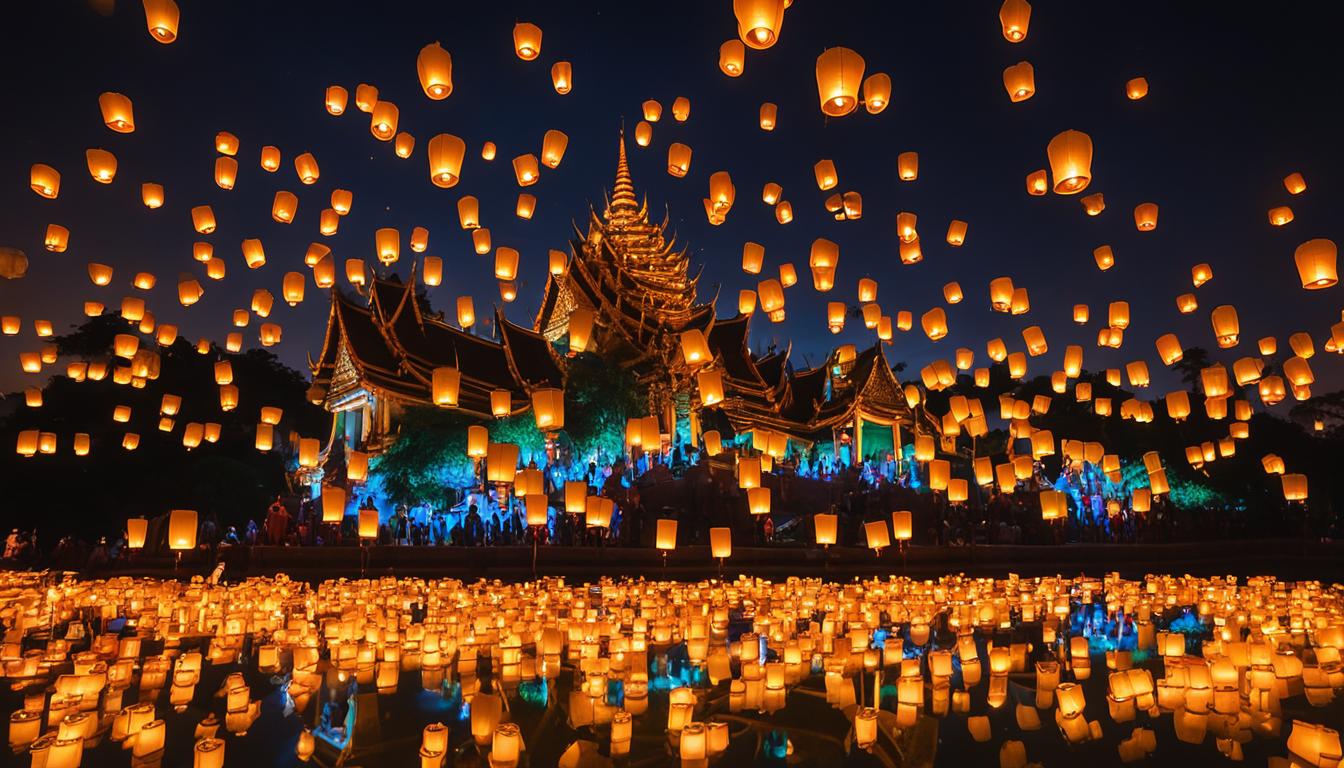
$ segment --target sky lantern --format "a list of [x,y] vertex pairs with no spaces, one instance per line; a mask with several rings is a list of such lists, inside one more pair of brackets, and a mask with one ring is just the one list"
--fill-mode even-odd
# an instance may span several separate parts
[[1026,314],[1030,308],[1030,304],[1027,289],[1024,287],[1014,287],[1009,309],[1010,314],[1015,315]]
[[782,200],[775,206],[775,214],[777,222],[781,224],[789,224],[793,219],[792,205],[788,201]]
[[298,203],[298,199],[293,193],[281,190],[277,191],[273,199],[272,216],[275,221],[286,224],[291,223],[296,213]]
[[58,196],[60,185],[60,173],[50,166],[42,163],[34,163],[30,170],[30,188],[40,196],[49,199],[54,199]]
[[1158,216],[1158,207],[1156,203],[1140,203],[1134,210],[1134,216],[1136,227],[1139,231],[1146,232],[1155,230],[1157,226]]
[[69,230],[65,227],[54,223],[48,225],[44,239],[44,247],[49,251],[58,253],[63,252],[67,249],[69,236]]
[[678,122],[684,122],[689,118],[691,107],[689,98],[684,96],[677,96],[674,100],[671,108],[674,120]]
[[558,167],[567,148],[568,138],[564,132],[552,129],[547,131],[544,135],[542,149],[542,162],[546,167],[554,169]]
[[1319,238],[1305,241],[1295,249],[1294,258],[1303,289],[1318,290],[1336,285],[1338,281],[1337,266],[1337,246],[1331,239]]
[[817,238],[812,243],[809,255],[809,267],[837,267],[839,258],[839,245],[832,241],[824,238]]
[[412,251],[418,253],[423,253],[427,248],[429,232],[425,227],[417,226],[412,229],[409,241],[409,246]]
[[167,44],[174,42],[177,37],[180,18],[180,11],[174,0],[143,0],[145,14],[148,31],[153,39],[160,43]]
[[572,64],[567,61],[556,61],[552,67],[551,72],[553,87],[556,92],[561,95],[567,95],[572,89]]
[[459,199],[457,203],[457,208],[461,227],[465,230],[475,229],[479,227],[479,203],[477,198],[473,196],[468,195]]
[[122,94],[111,92],[104,92],[99,97],[99,104],[105,126],[118,133],[130,133],[135,130],[132,103],[130,99]]
[[1076,194],[1086,188],[1091,180],[1091,166],[1093,151],[1091,138],[1087,134],[1074,130],[1067,130],[1055,136],[1050,142],[1047,148],[1051,171],[1054,182],[1053,189],[1057,194]]
[[838,175],[833,161],[829,159],[821,159],[814,166],[814,174],[818,187],[823,191],[829,190],[835,187],[838,182]]
[[765,131],[773,131],[777,123],[777,105],[771,102],[765,102],[761,104],[759,111],[759,124],[761,129]]
[[753,290],[747,289],[739,290],[738,307],[739,314],[750,316],[754,313],[757,301],[757,293]]
[[332,236],[336,234],[339,228],[341,215],[333,209],[328,208],[322,210],[319,215],[319,232],[324,236]]
[[1079,345],[1066,345],[1063,363],[1063,372],[1067,378],[1076,378],[1081,372],[1083,357],[1083,348]]
[[353,193],[347,189],[333,189],[330,198],[331,208],[339,215],[343,216],[348,214],[351,209],[353,198]]
[[320,172],[316,158],[310,153],[303,153],[295,158],[295,164],[296,172],[301,182],[306,185],[310,185],[316,182],[319,178]]
[[262,266],[266,263],[266,258],[262,242],[258,239],[244,239],[241,245],[241,249],[247,265],[249,269],[256,269]]
[[825,50],[816,60],[815,72],[821,111],[828,117],[841,117],[853,111],[858,103],[858,91],[864,75],[865,62],[857,52],[845,47],[833,47]]
[[1148,93],[1149,88],[1147,79],[1143,77],[1136,77],[1127,81],[1126,86],[1126,94],[1129,99],[1137,101],[1144,98]]
[[991,308],[999,312],[1008,312],[1011,308],[1014,286],[1011,277],[1001,277],[991,280],[989,288]]
[[354,258],[348,258],[345,263],[345,275],[348,282],[355,286],[362,286],[367,283],[365,263],[362,259]]
[[1026,177],[1026,187],[1029,195],[1036,196],[1044,196],[1049,190],[1049,184],[1046,170],[1041,169],[1030,173]]
[[918,236],[916,227],[917,221],[917,215],[912,212],[903,211],[897,213],[897,231],[898,239],[902,242],[912,242],[916,240]]
[[1290,194],[1295,195],[1299,194],[1306,190],[1307,186],[1303,176],[1300,172],[1293,172],[1285,177],[1283,181],[1285,187]]
[[386,227],[375,231],[375,248],[378,260],[386,265],[394,264],[399,258],[400,245],[399,240],[399,232],[396,228]]
[[1130,311],[1128,301],[1114,301],[1109,304],[1108,309],[1108,325],[1113,328],[1125,329],[1129,326],[1130,318]]
[[445,366],[434,368],[432,372],[432,401],[434,405],[441,407],[457,407],[458,403],[461,378],[461,372],[456,368]]
[[785,318],[783,287],[777,279],[765,279],[758,284],[757,292],[761,305],[761,309],[766,312],[772,322],[782,322]]
[[858,301],[865,304],[877,301],[877,296],[878,284],[876,280],[869,278],[861,278],[858,282],[857,290],[858,294]]
[[641,106],[642,113],[645,121],[652,123],[658,122],[662,113],[662,105],[656,100],[651,99],[643,102]]
[[1212,266],[1207,263],[1200,263],[1192,267],[1191,273],[1193,286],[1197,288],[1211,280],[1213,276]]
[[87,270],[91,281],[96,285],[101,286],[105,286],[109,284],[112,278],[113,270],[112,266],[94,262],[90,262],[87,266]]
[[436,41],[422,48],[417,57],[417,72],[421,87],[428,98],[438,101],[447,98],[452,92],[452,59],[450,54]]
[[497,153],[497,149],[495,143],[491,141],[485,141],[482,146],[481,155],[482,159],[488,162],[494,160]]
[[87,166],[91,175],[97,183],[108,184],[112,182],[116,174],[117,168],[117,159],[111,152],[101,149],[88,149],[86,153]]
[[262,168],[268,172],[274,172],[278,170],[281,160],[281,153],[278,147],[268,145],[262,147],[260,157],[260,164]]
[[968,223],[954,218],[949,224],[946,239],[947,243],[952,246],[958,247],[964,244],[968,227]]
[[1105,208],[1105,203],[1103,194],[1099,192],[1084,196],[1080,199],[1085,211],[1088,216],[1098,216]]
[[1174,333],[1167,333],[1158,337],[1155,342],[1158,354],[1164,364],[1169,366],[1183,359],[1183,349],[1178,339]]
[[520,193],[516,201],[515,212],[516,216],[523,219],[531,219],[535,211],[537,201],[535,196],[527,193]]
[[837,334],[843,330],[847,307],[843,302],[827,302],[827,322],[830,333]]
[[748,274],[759,274],[762,268],[765,251],[762,245],[750,241],[745,243],[743,248],[742,267],[743,271]]
[[999,16],[1004,37],[1011,43],[1020,43],[1025,39],[1028,31],[1031,12],[1031,5],[1025,0],[1005,0],[1000,9]]
[[373,136],[381,141],[389,141],[393,139],[397,131],[399,111],[396,105],[392,101],[380,100],[374,105],[371,113],[370,130]]
[[1269,209],[1268,216],[1270,222],[1272,226],[1283,226],[1293,221],[1294,217],[1292,209],[1288,206],[1280,206]]
[[863,102],[866,110],[871,114],[878,114],[885,110],[890,103],[892,86],[890,75],[883,73],[876,73],[863,80]]
[[303,300],[305,291],[305,278],[302,272],[290,271],[285,274],[282,281],[282,292],[286,301],[291,307],[296,306]]
[[1240,331],[1237,313],[1234,307],[1230,305],[1222,305],[1215,308],[1211,314],[1211,320],[1215,336],[1219,347],[1224,349],[1233,347],[1237,345]]
[[912,181],[917,179],[918,173],[918,162],[919,158],[917,152],[907,151],[899,154],[897,160],[898,176],[903,181]]
[[400,158],[404,159],[409,157],[413,152],[415,141],[414,136],[406,132],[402,131],[397,133],[394,139],[394,152]]
[[539,178],[539,170],[537,157],[531,153],[516,156],[512,162],[516,180],[519,186],[529,186],[536,183]]
[[1178,311],[1183,314],[1188,314],[1192,313],[1198,309],[1197,299],[1193,293],[1187,293],[1177,296],[1176,301]]
[[[464,141],[459,137],[449,134],[438,134],[429,141],[427,152],[431,181],[436,186],[442,188],[450,188],[458,184],[466,148]],[[459,201],[459,215],[461,215],[461,201]]]
[[336,276],[335,271],[335,258],[329,253],[325,253],[312,267],[315,286],[324,289],[332,287],[335,283]]
[[960,303],[963,299],[963,293],[958,282],[954,281],[945,284],[943,290],[944,300],[949,304],[955,304]]
[[937,341],[946,336],[948,331],[946,312],[938,306],[921,315],[921,326],[930,340]]
[[690,147],[681,143],[671,143],[668,149],[668,173],[674,177],[681,178],[688,174],[692,151]]
[[218,156],[215,161],[214,176],[217,186],[227,191],[234,188],[236,181],[238,164],[235,158],[227,156]]
[[423,261],[422,274],[422,278],[426,286],[434,287],[440,285],[442,281],[443,266],[442,259],[437,256],[426,256]]
[[647,122],[642,120],[636,125],[635,132],[635,140],[637,145],[641,147],[646,147],[650,144],[652,137],[652,126]]
[[733,9],[737,24],[738,35],[743,43],[754,49],[761,50],[769,48],[775,44],[781,29],[785,9],[790,3],[786,0],[734,0]]
[[338,85],[331,85],[326,89],[325,96],[325,106],[330,115],[337,116],[343,114],[347,106],[348,100],[348,92],[346,88]]
[[1012,103],[1017,103],[1029,99],[1035,94],[1034,69],[1030,62],[1024,60],[1005,68],[1003,72],[1003,83]]
[[1048,346],[1042,329],[1038,326],[1030,326],[1022,330],[1022,335],[1028,351],[1031,356],[1040,356],[1048,351]]
[[491,250],[491,236],[489,228],[478,228],[472,231],[472,239],[475,251],[478,255],[483,255],[487,253]]
[[456,316],[459,327],[465,330],[475,325],[476,318],[474,307],[474,302],[471,296],[459,296],[456,301]]
[[215,140],[215,149],[220,154],[230,156],[235,156],[239,148],[239,140],[236,135],[226,131],[222,131],[216,134]]
[[542,31],[536,24],[527,23],[516,23],[513,29],[513,39],[516,56],[525,61],[532,61],[538,57],[541,51]]
[[550,274],[559,276],[565,274],[568,266],[568,255],[563,251],[555,249],[548,249],[548,270]]
[[495,269],[494,274],[497,279],[509,281],[516,279],[519,260],[519,254],[517,250],[512,248],[501,246],[496,250]]
[[730,77],[739,77],[743,71],[745,59],[745,48],[742,40],[730,39],[722,44],[719,49],[718,65],[721,71]]
[[1093,251],[1094,258],[1099,269],[1105,271],[1114,266],[1114,256],[1112,248],[1108,245],[1104,245],[1097,248]]

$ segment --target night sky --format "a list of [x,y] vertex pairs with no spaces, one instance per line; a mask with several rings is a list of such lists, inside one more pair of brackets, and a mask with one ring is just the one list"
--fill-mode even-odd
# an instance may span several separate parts
[[[915,330],[897,335],[887,357],[918,367],[967,345],[986,366],[985,341],[1000,335],[1014,352],[1024,349],[1021,328],[1041,324],[1051,352],[1031,361],[1031,376],[1059,369],[1066,343],[1082,344],[1090,371],[1145,358],[1155,376],[1149,399],[1179,385],[1156,358],[1152,340],[1170,330],[1188,347],[1215,348],[1208,311],[1229,302],[1241,313],[1242,344],[1214,356],[1226,362],[1255,353],[1256,339],[1309,331],[1320,350],[1340,312],[1339,288],[1304,292],[1293,264],[1293,248],[1312,237],[1340,238],[1338,211],[1344,196],[1344,154],[1338,139],[1344,72],[1337,59],[1338,12],[1314,2],[1278,2],[1256,10],[1228,4],[1034,2],[1029,35],[1020,45],[1002,38],[995,1],[915,3],[795,1],[773,49],[748,52],[744,76],[730,79],[717,69],[718,45],[737,35],[730,2],[369,3],[183,2],[179,38],[169,46],[150,39],[140,2],[119,1],[107,16],[80,2],[54,1],[16,5],[3,24],[5,118],[0,121],[0,245],[22,248],[32,263],[26,279],[0,282],[0,314],[23,316],[23,333],[0,339],[0,390],[35,385],[38,378],[18,371],[18,352],[39,348],[31,321],[50,318],[60,333],[79,320],[85,299],[117,307],[138,270],[157,275],[148,309],[188,337],[222,340],[257,286],[272,291],[285,338],[275,352],[299,370],[320,347],[329,301],[311,282],[298,308],[283,305],[280,281],[314,240],[374,265],[374,229],[397,226],[404,235],[400,274],[412,263],[405,239],[415,225],[429,228],[429,254],[444,257],[446,279],[429,293],[436,308],[450,310],[456,295],[472,294],[481,318],[499,301],[492,256],[477,256],[456,218],[457,198],[475,194],[495,243],[521,251],[519,299],[505,308],[510,320],[530,326],[544,286],[547,249],[562,247],[611,185],[622,118],[631,132],[648,97],[665,105],[650,148],[629,147],[635,185],[702,266],[701,301],[720,290],[719,315],[735,313],[737,292],[761,278],[741,272],[742,244],[751,239],[766,246],[766,277],[792,261],[801,279],[787,294],[787,322],[753,321],[752,346],[794,341],[794,367],[815,366],[836,343],[871,344],[875,336],[855,317],[837,337],[825,329],[825,302],[856,304],[856,280],[875,277],[884,314],[913,311]],[[893,103],[885,112],[827,120],[818,107],[813,63],[825,46],[852,47],[893,80]],[[1106,212],[1087,218],[1077,196],[1027,196],[1025,174],[1047,166],[1046,144],[1065,128],[1085,131],[1095,144],[1091,191],[1105,193]],[[533,220],[517,219],[511,157],[539,150],[548,128],[569,134],[562,165],[525,190],[539,197]],[[400,108],[400,128],[417,139],[409,160],[374,138],[352,99],[358,83],[371,83]],[[443,131],[464,138],[469,148],[460,184],[446,191],[429,183],[425,146]],[[840,186],[863,194],[863,219],[837,223],[826,211],[811,168],[822,157],[835,160]],[[429,101],[416,79],[416,53],[435,39],[452,54],[454,91],[445,101]],[[835,290],[814,292],[807,268],[809,246],[819,236],[841,244]],[[738,196],[725,224],[713,228],[702,212],[711,172],[729,170]],[[214,135],[226,129],[240,137],[239,178],[232,192],[214,185]],[[1032,312],[1014,317],[990,311],[987,283],[999,275],[1029,289]],[[136,132],[115,134],[100,121],[98,95],[118,91],[134,100]],[[917,212],[925,260],[909,267],[898,262],[895,217],[902,210]],[[1120,351],[1096,348],[1108,301],[1129,300],[1133,317]],[[1027,102],[1011,104],[1002,84],[1003,68],[1024,59],[1035,66],[1037,93]],[[318,234],[318,217],[336,187],[354,191],[354,206],[333,238]],[[532,21],[544,30],[541,57],[525,63],[513,53],[511,31],[515,21]],[[39,161],[63,173],[59,199],[45,200],[28,190],[29,167]],[[120,163],[112,185],[93,183],[83,153],[94,146],[111,150]],[[933,306],[946,306],[952,333],[936,345],[919,332],[918,317]],[[190,250],[203,238],[229,266],[225,281],[208,280]],[[765,182],[781,183],[796,219],[783,227],[759,196]],[[270,219],[271,197],[281,188],[299,195],[298,216],[291,226]],[[693,147],[691,173],[678,180],[665,172],[668,143]],[[199,304],[183,309],[175,298],[179,272],[197,276],[206,292]],[[316,155],[322,178],[312,187],[299,184],[292,159],[304,151]],[[563,97],[551,88],[550,65],[562,59],[573,62],[574,90]],[[1131,210],[1145,200],[1162,207],[1156,232],[1138,233]],[[333,83],[350,90],[351,106],[338,118],[324,110],[324,90]],[[220,225],[209,237],[193,232],[189,209],[211,204]],[[52,221],[72,230],[65,254],[43,250],[43,232]],[[243,238],[261,238],[269,262],[249,271],[239,250]],[[1317,394],[1340,386],[1339,365],[1317,355]],[[904,150],[920,153],[919,180],[899,182],[895,156]],[[167,204],[154,211],[141,205],[140,184],[163,183]],[[116,267],[111,286],[95,288],[86,275],[89,260]],[[756,116],[763,100],[780,105],[776,131],[760,131]],[[970,222],[963,248],[943,242],[951,218]],[[1141,74],[1152,90],[1141,102],[1126,99],[1124,82]],[[269,143],[284,153],[277,173],[262,170],[258,152]],[[1102,243],[1114,247],[1117,265],[1103,274],[1091,254]],[[1305,174],[1307,192],[1291,197],[1281,181],[1292,170]],[[690,121],[674,123],[669,106],[677,95],[691,100]],[[1297,220],[1271,228],[1266,211],[1290,204]],[[1195,291],[1189,269],[1210,262],[1215,278]],[[1181,316],[1173,299],[1193,289],[1201,309]],[[941,286],[959,280],[966,301],[948,308]],[[1093,320],[1083,328],[1070,322],[1074,303],[1089,303]],[[493,163],[479,157],[486,139],[499,145]],[[244,337],[257,345],[256,317]]]

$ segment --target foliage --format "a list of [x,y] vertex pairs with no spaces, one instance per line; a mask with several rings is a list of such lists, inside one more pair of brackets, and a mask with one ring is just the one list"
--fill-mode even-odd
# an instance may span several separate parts
[[647,413],[647,403],[630,372],[591,353],[576,355],[569,363],[565,392],[566,407],[565,430],[581,457],[611,458],[623,454],[627,418]]
[[[57,434],[57,452],[25,459],[10,449],[0,453],[0,477],[23,479],[6,485],[6,500],[14,526],[39,528],[45,542],[70,532],[86,537],[117,535],[128,516],[156,516],[174,508],[196,509],[203,518],[214,513],[221,525],[239,525],[262,514],[270,497],[287,490],[284,457],[290,431],[313,437],[324,437],[328,415],[305,399],[306,377],[280,363],[269,351],[256,349],[237,355],[214,349],[202,356],[191,343],[180,339],[168,348],[155,347],[151,337],[141,335],[142,348],[156,348],[160,357],[159,376],[140,388],[115,384],[111,372],[103,380],[78,382],[60,374],[46,380],[41,408],[23,407],[22,397],[11,395],[9,401],[19,405],[0,419],[0,445],[13,446],[19,430],[39,429]],[[111,355],[112,338],[118,333],[136,333],[119,315],[109,314],[87,320],[70,333],[53,339],[66,360],[108,361],[110,369],[122,363]],[[254,449],[255,431],[261,406],[283,408],[283,420],[276,430],[277,450],[263,454]],[[240,401],[234,410],[222,412],[212,366],[219,359],[230,360]],[[192,422],[221,424],[221,438],[188,452],[182,445],[183,426]],[[164,394],[181,396],[181,406],[168,431],[160,430],[160,410]],[[71,447],[75,433],[88,433],[91,446],[88,456],[75,456]],[[132,408],[128,423],[113,422],[111,413],[118,404]],[[139,448],[129,452],[122,447],[123,436],[130,431],[140,436]]]
[[430,407],[407,407],[401,416],[399,435],[389,448],[374,460],[370,470],[380,481],[388,497],[399,504],[413,505],[427,503],[440,508],[448,506],[455,501],[452,489],[471,486],[473,463],[466,453],[466,428],[472,421],[457,412]]

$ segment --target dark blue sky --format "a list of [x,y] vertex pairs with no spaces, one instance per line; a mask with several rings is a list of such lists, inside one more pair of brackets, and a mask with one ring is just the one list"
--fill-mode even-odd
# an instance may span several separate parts
[[[1280,1],[1259,11],[1226,4],[1035,2],[1027,41],[1010,45],[999,31],[998,3],[839,3],[799,0],[787,11],[779,43],[765,52],[749,51],[744,76],[731,80],[717,70],[718,46],[736,34],[730,2],[364,3],[183,2],[179,39],[166,47],[149,39],[140,3],[121,0],[106,18],[78,2],[28,3],[8,14],[0,35],[7,117],[0,123],[0,244],[23,248],[33,262],[27,279],[0,283],[0,313],[23,316],[23,334],[0,338],[0,387],[32,384],[17,368],[17,352],[37,349],[32,319],[77,323],[86,298],[117,306],[138,270],[158,276],[148,308],[189,337],[223,338],[257,286],[275,293],[285,340],[275,351],[296,368],[319,350],[327,298],[309,282],[307,299],[295,309],[278,300],[283,273],[299,269],[308,243],[320,240],[338,256],[374,259],[374,229],[428,227],[431,253],[445,259],[445,282],[430,293],[439,309],[470,293],[481,316],[498,298],[491,256],[476,256],[455,215],[459,196],[476,194],[495,242],[521,251],[520,298],[505,311],[516,322],[531,323],[539,300],[548,248],[560,248],[612,181],[618,124],[633,128],[643,99],[657,98],[666,106],[649,149],[630,148],[635,184],[705,267],[701,299],[722,285],[721,315],[735,310],[737,291],[757,282],[739,268],[744,240],[765,244],[767,273],[790,260],[800,271],[782,325],[753,322],[753,344],[794,340],[794,364],[816,363],[837,342],[871,343],[872,336],[855,318],[837,338],[825,329],[826,301],[854,302],[857,279],[875,277],[884,313],[912,310],[917,328],[897,337],[888,357],[916,367],[965,345],[986,365],[985,341],[999,335],[1020,351],[1022,327],[1043,325],[1051,352],[1032,361],[1032,375],[1058,369],[1066,343],[1082,343],[1089,370],[1148,359],[1157,398],[1176,384],[1160,374],[1152,340],[1170,330],[1187,346],[1214,347],[1208,310],[1229,302],[1240,311],[1243,343],[1222,359],[1255,354],[1255,339],[1307,330],[1320,348],[1340,308],[1339,289],[1302,291],[1291,259],[1296,244],[1316,236],[1338,239],[1344,156],[1338,139],[1344,72],[1337,59],[1338,12],[1319,3]],[[884,113],[825,120],[818,109],[813,66],[823,47],[848,45],[893,79],[893,103]],[[1028,197],[1023,177],[1046,164],[1046,142],[1069,127],[1091,134],[1095,148],[1091,191],[1104,192],[1108,209],[1097,218],[1084,217],[1077,196]],[[322,106],[326,86],[371,83],[400,108],[400,127],[417,138],[413,156],[403,160],[370,135],[367,115],[353,108],[334,118]],[[531,221],[515,218],[512,156],[537,152],[548,128],[570,135],[563,163],[527,190],[539,198]],[[445,191],[430,184],[424,147],[441,131],[464,137],[469,149],[460,185]],[[835,160],[842,188],[863,193],[863,220],[836,223],[824,209],[811,168],[822,157]],[[427,100],[416,81],[416,52],[436,39],[453,55],[454,92],[445,102]],[[816,294],[806,269],[809,246],[819,236],[842,246],[835,291]],[[952,333],[935,346],[918,331],[918,316],[942,302],[942,285],[959,280],[967,300],[947,309]],[[1003,274],[1029,289],[1033,311],[1017,318],[989,311],[987,282]],[[700,202],[717,170],[731,172],[738,198],[724,226],[710,227]],[[239,180],[231,192],[213,184],[214,135],[223,129],[240,137]],[[97,100],[101,91],[119,91],[134,100],[136,132],[122,136],[102,126]],[[1108,301],[1129,300],[1134,318],[1120,351],[1094,345]],[[896,256],[895,215],[904,209],[918,214],[925,261],[904,267]],[[354,191],[354,207],[333,238],[318,235],[318,216],[336,186]],[[1002,69],[1025,58],[1035,66],[1037,94],[1011,105],[1002,85]],[[531,20],[545,31],[540,59],[523,63],[511,51],[514,22]],[[63,173],[59,200],[43,200],[28,190],[29,166],[50,163]],[[110,149],[120,160],[115,183],[96,185],[85,170],[84,150]],[[1216,277],[1197,291],[1200,311],[1180,316],[1173,297],[1190,290],[1190,267],[1209,261]],[[190,249],[205,238],[229,264],[224,282],[206,280]],[[782,184],[796,219],[781,227],[759,193],[768,180]],[[691,173],[679,180],[665,173],[667,145],[674,140],[694,147]],[[178,273],[196,274],[206,289],[201,303],[184,310],[175,299]],[[271,221],[270,200],[282,188],[301,199],[294,225]],[[213,206],[220,228],[207,238],[192,231],[189,209],[201,203]],[[322,179],[310,187],[297,182],[292,159],[304,151],[317,156]],[[1137,233],[1131,210],[1145,200],[1162,206],[1158,230]],[[48,254],[41,239],[49,221],[71,228],[69,251]],[[551,63],[573,62],[574,91],[561,97],[550,86]],[[261,238],[269,263],[250,272],[240,256],[243,238]],[[111,287],[94,288],[84,270],[90,260],[117,267]],[[139,202],[144,181],[163,183],[168,202],[153,212]],[[898,182],[895,156],[919,151],[919,180]],[[970,222],[966,246],[951,249],[942,240],[952,217]],[[1340,382],[1334,359],[1314,358],[1320,393]],[[761,101],[779,104],[778,129],[768,134],[756,127]],[[263,172],[258,152],[269,143],[284,153],[279,173]],[[1152,91],[1139,103],[1125,98],[1124,83],[1141,74]],[[1280,181],[1291,170],[1306,175],[1307,193],[1290,197]],[[1266,210],[1291,204],[1297,221],[1270,228]],[[669,104],[679,95],[692,100],[690,121],[673,123]],[[1090,303],[1094,320],[1082,329],[1069,321],[1073,303]],[[1098,272],[1091,250],[1111,244],[1117,266]],[[500,147],[493,164],[479,159],[485,139]],[[245,337],[256,344],[255,318]]]

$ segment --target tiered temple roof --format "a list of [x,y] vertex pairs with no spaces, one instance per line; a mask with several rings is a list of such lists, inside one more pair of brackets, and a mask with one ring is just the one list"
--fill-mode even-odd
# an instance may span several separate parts
[[641,385],[649,387],[654,411],[695,391],[695,372],[685,366],[678,341],[683,330],[698,329],[706,335],[714,367],[723,371],[725,400],[701,413],[704,429],[717,428],[726,436],[760,427],[780,431],[804,440],[827,438],[833,430],[854,425],[856,418],[883,424],[911,424],[915,421],[879,343],[861,352],[851,347],[833,352],[822,366],[795,372],[789,362],[790,348],[754,355],[749,346],[750,314],[716,319],[714,302],[697,303],[698,274],[691,276],[688,252],[666,234],[666,223],[651,224],[646,201],[638,204],[621,135],[614,187],[601,215],[591,208],[587,233],[576,233],[565,273],[549,277],[533,330],[511,323],[496,309],[496,340],[480,337],[451,325],[426,310],[413,273],[405,284],[394,276],[375,280],[365,295],[351,296],[333,288],[331,311],[322,352],[312,366],[314,383],[325,391],[325,407],[336,412],[368,396],[399,404],[429,405],[433,368],[450,365],[461,371],[460,409],[488,419],[491,390],[509,390],[514,413],[526,409],[536,386],[563,386],[565,359],[563,350],[571,313],[580,306],[595,312],[591,349],[632,371]]

